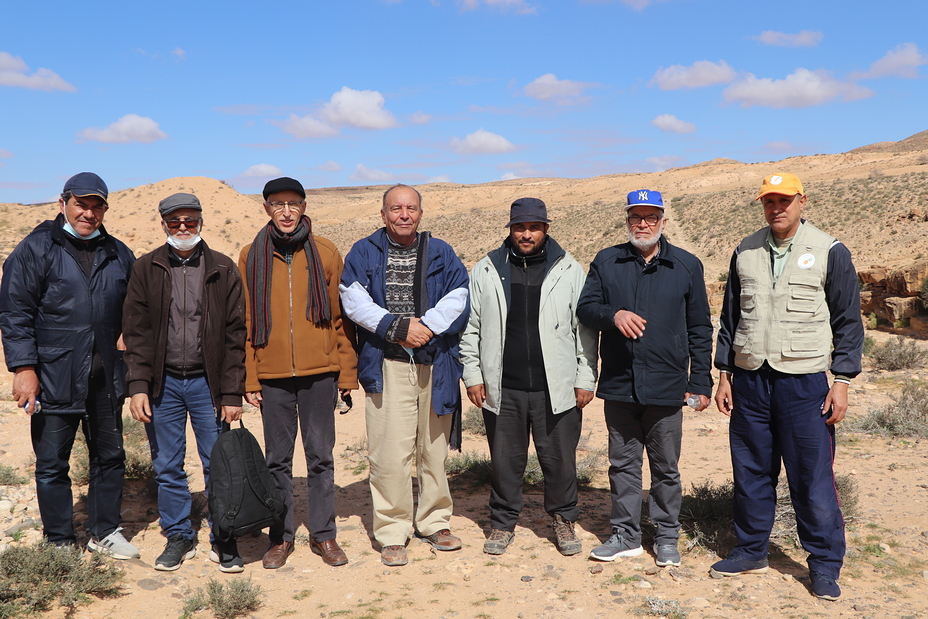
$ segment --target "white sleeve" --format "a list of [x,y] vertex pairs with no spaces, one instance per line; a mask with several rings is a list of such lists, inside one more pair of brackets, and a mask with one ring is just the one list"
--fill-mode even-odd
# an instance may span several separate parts
[[420,319],[436,336],[445,332],[458,317],[463,313],[467,306],[468,289],[462,287],[451,291],[438,301],[434,307],[426,311]]
[[367,291],[359,282],[353,282],[349,288],[343,284],[339,285],[340,296],[344,312],[351,321],[373,333],[377,332],[378,327],[383,319],[389,312],[375,303]]

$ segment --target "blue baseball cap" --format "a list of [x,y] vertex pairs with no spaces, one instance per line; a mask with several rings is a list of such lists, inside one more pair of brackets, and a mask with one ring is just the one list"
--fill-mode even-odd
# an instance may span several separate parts
[[89,172],[82,172],[71,177],[65,184],[62,193],[70,191],[73,196],[78,197],[84,197],[93,195],[102,198],[105,204],[107,202],[108,194],[108,189],[105,183],[97,174]]
[[625,208],[626,211],[635,206],[652,206],[664,210],[665,208],[661,192],[645,189],[630,191],[627,195],[627,200],[628,204]]

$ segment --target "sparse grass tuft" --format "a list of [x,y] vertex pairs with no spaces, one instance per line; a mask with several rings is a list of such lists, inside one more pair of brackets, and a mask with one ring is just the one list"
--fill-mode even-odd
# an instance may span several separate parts
[[120,594],[120,584],[124,574],[113,561],[97,553],[89,553],[84,559],[79,548],[60,548],[45,542],[30,547],[10,546],[0,554],[0,617],[5,619],[49,611],[55,605],[66,608],[68,615],[72,614],[78,605],[89,602],[91,597],[114,597]]
[[184,601],[182,619],[188,619],[195,613],[210,609],[216,619],[232,619],[245,616],[257,610],[261,605],[261,587],[248,579],[235,578],[225,584],[210,578],[205,588],[199,588],[186,597]]
[[[154,473],[151,461],[151,452],[144,424],[130,417],[123,417],[123,426],[124,447],[126,454],[125,469],[125,479],[130,480],[154,481]],[[85,485],[89,483],[89,461],[86,440],[82,432],[78,431],[72,452],[71,471],[72,480],[79,485]]]
[[16,467],[4,464],[0,464],[0,485],[20,485],[28,483],[28,478],[20,473]]
[[908,340],[902,336],[897,336],[896,338],[875,346],[870,350],[869,355],[875,368],[890,371],[923,367],[928,359],[928,353],[917,346],[913,340]]
[[928,385],[914,381],[908,380],[903,383],[901,394],[893,397],[893,403],[871,411],[864,417],[849,420],[845,425],[848,430],[889,437],[911,437],[928,438]]

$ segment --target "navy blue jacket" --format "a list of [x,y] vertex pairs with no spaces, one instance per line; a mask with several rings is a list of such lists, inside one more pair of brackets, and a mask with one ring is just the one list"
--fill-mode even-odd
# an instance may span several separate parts
[[0,327],[6,364],[10,371],[23,366],[34,366],[40,382],[39,398],[43,412],[85,414],[94,347],[99,352],[111,397],[118,403],[126,394],[126,370],[122,352],[115,349],[121,331],[123,302],[135,257],[126,245],[108,235],[102,227],[103,240],[97,244],[91,275],[88,279],[62,227],[64,217],[60,214],[56,219],[43,222],[18,245],[5,261],[0,293]]
[[[428,307],[433,309],[438,301],[453,291],[463,289],[466,302],[462,311],[451,319],[449,326],[423,346],[415,351],[416,361],[432,365],[432,405],[436,414],[441,415],[454,413],[460,410],[460,381],[463,371],[459,350],[460,333],[467,324],[470,308],[466,295],[469,281],[467,271],[449,244],[430,236],[425,271]],[[341,280],[343,305],[346,316],[350,316],[352,303],[346,303],[345,289],[356,285],[365,290],[375,305],[386,309],[386,272],[389,242],[385,229],[381,228],[369,236],[355,243],[347,255]],[[382,367],[386,332],[394,317],[386,314],[374,332],[360,326],[356,330],[358,357],[358,379],[366,393],[383,393]]]
[[[710,375],[712,329],[702,264],[694,255],[669,244],[662,235],[659,254],[646,268],[643,258],[630,242],[599,251],[592,263],[578,305],[577,315],[583,324],[601,332],[600,353],[602,364],[597,396],[606,400],[665,406],[682,406],[685,392],[711,396],[712,380]],[[647,321],[643,336],[637,339],[629,339],[620,333],[613,322],[614,314],[621,309],[634,312]]]

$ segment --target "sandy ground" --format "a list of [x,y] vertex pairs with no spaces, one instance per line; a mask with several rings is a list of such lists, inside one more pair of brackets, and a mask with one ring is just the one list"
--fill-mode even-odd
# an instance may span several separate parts
[[[223,575],[208,559],[208,530],[203,522],[198,555],[175,572],[156,572],[152,567],[165,542],[159,530],[155,502],[140,488],[128,487],[122,508],[126,535],[141,549],[142,559],[122,563],[126,573],[124,596],[95,602],[77,609],[76,618],[180,616],[184,596],[193,588],[202,587],[211,579],[250,578],[263,589],[263,605],[253,616],[263,618],[290,616],[363,618],[432,617],[635,617],[646,608],[648,597],[679,602],[694,617],[928,617],[928,508],[928,441],[883,439],[840,432],[836,471],[854,475],[860,498],[860,517],[848,525],[848,556],[842,578],[843,596],[837,603],[818,600],[809,595],[805,554],[799,549],[774,547],[768,574],[716,580],[709,577],[708,567],[729,548],[696,549],[684,553],[681,568],[656,568],[648,539],[644,556],[604,564],[587,560],[588,551],[608,534],[608,486],[605,461],[593,488],[581,491],[578,530],[585,552],[572,558],[559,555],[552,542],[553,533],[540,493],[528,493],[515,540],[505,555],[494,557],[481,553],[488,526],[487,488],[453,486],[455,502],[452,530],[465,541],[462,551],[437,552],[414,538],[409,544],[410,564],[392,569],[382,565],[371,541],[370,493],[359,447],[364,444],[363,393],[356,392],[354,410],[337,418],[336,473],[338,539],[351,560],[344,566],[332,569],[309,551],[306,534],[305,466],[298,452],[295,463],[298,548],[284,569],[265,571],[259,562],[268,542],[265,534],[239,542],[247,568],[242,575]],[[720,483],[730,479],[726,418],[713,408],[703,413],[690,413],[685,417],[682,471],[685,488],[706,478]],[[2,462],[27,470],[31,455],[27,419],[8,399],[0,402]],[[928,380],[928,374],[868,372],[853,382],[851,416],[889,401],[902,379],[912,377]],[[593,448],[606,446],[601,400],[596,400],[585,410],[584,429]],[[202,490],[201,470],[192,446],[188,446],[187,464],[194,490]],[[485,452],[485,439],[465,434],[464,450]],[[246,424],[261,440],[260,421],[255,411],[246,416]],[[0,376],[0,393],[9,394],[10,375]]]

